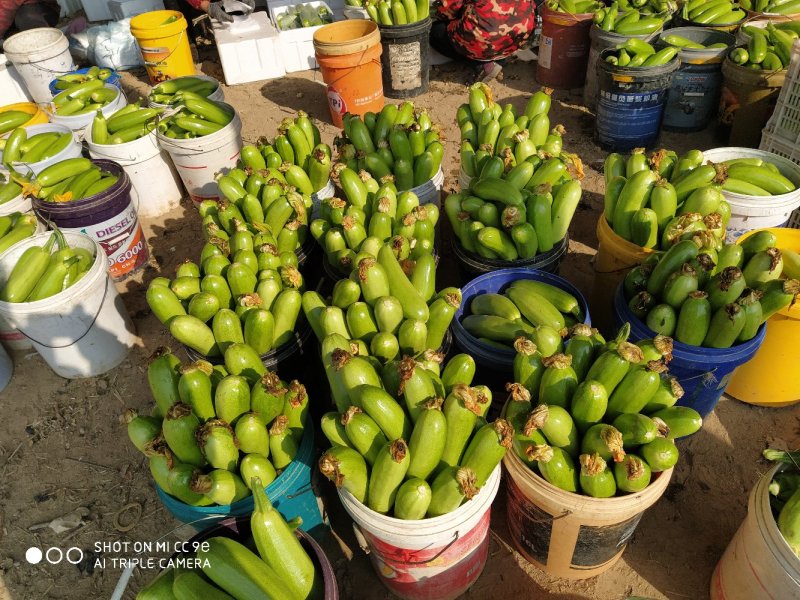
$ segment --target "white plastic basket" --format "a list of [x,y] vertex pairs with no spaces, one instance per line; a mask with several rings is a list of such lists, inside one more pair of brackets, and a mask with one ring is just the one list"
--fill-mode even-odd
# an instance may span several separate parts
[[[765,128],[763,132],[759,149],[774,153],[790,160],[796,163],[800,164],[800,148],[796,143],[792,143],[784,140]],[[796,209],[791,215],[785,226],[787,227],[800,229],[800,209]]]
[[767,124],[765,131],[771,132],[774,136],[795,144],[800,141],[800,44],[796,41],[792,49],[792,55],[783,86],[780,91],[774,111]]

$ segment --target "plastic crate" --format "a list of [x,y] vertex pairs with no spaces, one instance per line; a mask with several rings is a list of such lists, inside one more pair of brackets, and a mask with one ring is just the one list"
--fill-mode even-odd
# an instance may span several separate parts
[[[317,68],[313,40],[313,35],[321,26],[301,28],[283,31],[278,27],[278,18],[291,7],[301,3],[288,0],[278,0],[274,2],[268,0],[269,11],[278,34],[282,50],[282,55],[284,67],[287,73],[302,71]],[[323,6],[332,11],[330,5],[321,0],[312,0],[301,4],[308,4],[315,8]],[[336,14],[332,13],[336,19]]]
[[108,2],[101,0],[81,0],[82,5],[86,15],[87,20],[91,22],[99,22],[112,20],[112,16],[110,10]]
[[772,133],[776,137],[792,143],[800,142],[800,42],[796,41],[792,49],[792,57],[788,67],[785,81],[781,89],[772,115],[769,120],[765,129]]
[[214,35],[227,86],[280,77],[285,74],[283,52],[277,32],[266,12],[259,11],[251,14],[245,21],[235,22],[228,27],[214,22]]
[[[788,159],[800,165],[800,147],[795,143],[790,142],[778,136],[767,127],[763,131],[759,149],[770,152]],[[791,215],[785,226],[800,229],[800,209],[796,209]]]

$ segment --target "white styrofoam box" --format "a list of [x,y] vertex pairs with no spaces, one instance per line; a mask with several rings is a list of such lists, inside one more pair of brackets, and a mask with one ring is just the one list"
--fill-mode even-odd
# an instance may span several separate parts
[[110,13],[113,19],[118,20],[129,18],[148,12],[162,10],[166,9],[162,0],[110,0],[108,3]]
[[107,21],[112,20],[111,13],[109,9],[109,3],[103,0],[81,0],[82,5],[85,12],[87,20],[91,22]]
[[237,21],[227,27],[214,21],[214,34],[227,85],[232,85],[279,77],[285,74],[282,56],[282,51],[277,31],[269,20],[266,12],[253,12],[245,21]]
[[[278,17],[286,12],[290,7],[302,3],[290,0],[278,0],[274,2],[268,1],[269,10],[278,33],[282,51],[284,67],[287,73],[307,70],[317,68],[313,40],[313,35],[321,26],[301,28],[283,31],[278,26]],[[323,6],[331,10],[330,4],[321,0],[312,0],[301,4],[308,4],[315,8]],[[337,18],[337,14],[333,12],[334,18]]]
[[21,77],[13,65],[4,54],[0,54],[0,106],[22,102],[31,102],[32,98],[27,89]]

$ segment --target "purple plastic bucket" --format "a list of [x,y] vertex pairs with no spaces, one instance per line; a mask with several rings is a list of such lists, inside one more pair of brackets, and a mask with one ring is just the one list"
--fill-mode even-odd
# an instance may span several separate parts
[[[303,531],[296,529],[295,534],[314,563],[315,567],[322,576],[324,587],[324,600],[339,600],[338,586],[333,568],[329,560],[320,546],[312,537]],[[213,537],[227,537],[243,544],[250,539],[251,531],[249,516],[227,518],[217,525],[199,533],[190,540],[186,547],[194,548],[199,543]]]
[[108,160],[91,161],[103,170],[120,177],[115,184],[103,192],[81,200],[55,203],[37,199],[33,199],[33,210],[44,220],[53,224],[63,230],[83,233],[98,241],[107,256],[108,270],[114,280],[121,280],[148,263],[149,251],[137,214],[136,206],[131,197],[132,186],[129,177],[118,163]]

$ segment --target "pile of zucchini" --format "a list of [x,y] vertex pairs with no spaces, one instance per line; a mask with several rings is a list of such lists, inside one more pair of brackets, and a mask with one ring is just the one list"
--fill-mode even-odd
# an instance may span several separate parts
[[[355,172],[365,171],[380,183],[391,180],[400,192],[422,185],[431,180],[439,171],[444,154],[444,147],[440,139],[439,128],[433,123],[425,110],[416,112],[413,104],[407,101],[398,105],[386,104],[379,114],[369,112],[361,116],[346,114],[343,120],[344,130],[334,143],[338,152],[337,160]],[[335,172],[342,167],[335,167]]]
[[564,350],[562,340],[568,329],[583,321],[585,317],[576,298],[564,290],[543,282],[530,279],[519,279],[514,281],[500,293],[480,293],[470,301],[469,312],[461,321],[462,327],[482,343],[512,351],[514,343],[521,335],[533,341],[542,355],[546,357]]
[[800,13],[800,6],[796,1],[778,0],[739,0],[740,6],[747,10],[759,13],[786,15],[795,15]]
[[256,365],[227,353],[225,365],[213,365],[201,360],[185,365],[166,348],[159,348],[148,367],[147,378],[155,403],[151,416],[139,415],[135,409],[129,409],[124,416],[130,441],[148,458],[151,474],[159,487],[182,502],[194,506],[227,505],[251,495],[253,478],[259,478],[261,486],[266,486],[294,460],[307,421],[309,400],[304,386],[296,380],[286,384],[274,373]]
[[447,514],[475,496],[501,461],[512,441],[513,429],[504,418],[487,424],[485,417],[491,404],[491,391],[485,386],[471,386],[476,364],[468,354],[457,354],[440,370],[439,362],[420,362],[408,356],[389,362],[378,372],[368,359],[339,346],[331,352],[333,370],[347,401],[338,412],[327,413],[322,419],[322,430],[333,446],[319,460],[320,471],[339,487],[346,489],[358,500],[374,511],[401,519],[415,520]]
[[0,136],[26,124],[34,116],[30,113],[18,110],[8,110],[0,112]]
[[151,88],[148,98],[152,103],[167,105],[175,105],[180,99],[178,92],[185,91],[189,91],[206,98],[218,89],[219,82],[192,76],[186,76],[164,81]]
[[370,19],[382,26],[400,26],[412,24],[423,20],[430,15],[430,5],[423,0],[351,0],[348,5],[362,6],[366,9]]
[[564,490],[600,498],[641,491],[649,485],[653,474],[672,468],[680,457],[673,438],[694,434],[703,425],[700,415],[690,407],[674,406],[683,394],[680,384],[666,373],[671,356],[672,340],[662,335],[633,344],[627,341],[630,326],[625,323],[616,339],[606,342],[597,331],[581,324],[573,329],[563,353],[544,357],[530,340],[521,337],[515,344],[518,350],[513,366],[514,382],[507,385],[510,394],[503,415],[514,428],[513,449],[519,459],[551,484]]
[[253,483],[255,509],[250,518],[250,534],[247,540],[222,536],[210,537],[196,544],[195,556],[199,569],[169,567],[161,572],[155,579],[137,594],[136,600],[199,600],[222,600],[262,598],[274,598],[284,600],[303,600],[323,597],[325,592],[323,580],[312,559],[300,543],[294,531],[297,525],[294,521],[288,523],[272,504],[263,489],[263,482],[256,479]]
[[[692,240],[683,240],[664,253],[656,253],[644,263],[630,271],[623,282],[623,290],[630,310],[652,330],[690,345],[714,348],[727,348],[752,339],[766,320],[774,314],[794,302],[800,290],[800,282],[796,279],[782,279],[784,264],[781,251],[775,247],[776,240],[773,234],[765,230],[748,237],[739,245],[725,245],[717,252],[710,248],[702,249]],[[799,274],[796,254],[791,259],[789,273]]]
[[439,208],[434,204],[420,205],[418,196],[410,191],[399,192],[391,180],[379,185],[377,181],[368,176],[363,179],[347,166],[336,170],[336,176],[345,199],[336,197],[323,199],[320,206],[319,216],[310,225],[311,234],[321,246],[330,265],[341,274],[348,276],[365,256],[377,256],[377,251],[384,243],[391,242],[401,259],[419,259],[422,255],[433,253],[436,227],[439,217]]
[[762,28],[744,25],[743,30],[749,37],[747,47],[734,48],[729,55],[730,60],[738,65],[749,68],[776,71],[788,68],[792,55],[792,46],[799,33],[794,29],[779,27],[772,23],[768,23],[766,28]]
[[750,178],[751,169],[762,171],[771,168],[757,158],[764,166],[751,165],[736,161],[715,165],[710,163],[703,165],[704,156],[700,150],[692,150],[679,157],[675,152],[662,149],[645,156],[644,149],[635,149],[627,159],[620,154],[612,153],[606,159],[604,169],[606,188],[604,199],[604,217],[617,235],[643,248],[659,248],[665,250],[681,240],[698,235],[703,239],[697,243],[706,246],[720,246],[724,237],[731,210],[720,189],[736,191],[752,185],[743,179]]
[[235,114],[233,108],[226,104],[210,100],[199,94],[186,90],[181,90],[175,93],[175,106],[179,107],[178,111],[165,118],[160,119],[157,126],[158,132],[165,137],[177,139],[188,139],[210,135],[216,133],[231,122]]
[[155,315],[169,330],[174,338],[196,352],[217,362],[223,356],[227,365],[230,346],[237,347],[237,355],[246,354],[249,361],[261,363],[259,357],[292,341],[301,307],[301,296],[304,289],[304,279],[298,268],[297,256],[292,249],[278,253],[273,237],[265,233],[254,234],[242,226],[227,240],[213,238],[203,246],[199,265],[189,260],[179,265],[174,278],[158,277],[151,282],[146,293],[147,302]]
[[100,68],[96,65],[91,67],[84,73],[69,73],[58,76],[55,80],[55,88],[60,92],[80,89],[77,86],[86,82],[96,80],[104,82],[113,75],[113,71],[106,68]]
[[17,127],[2,142],[2,147],[0,151],[2,155],[2,163],[7,167],[13,167],[13,163],[19,162],[28,165],[35,164],[50,158],[67,148],[73,141],[73,133],[56,131],[39,133],[29,137],[27,130],[23,127]]
[[689,25],[714,26],[733,25],[742,21],[746,18],[746,12],[738,1],[728,0],[721,0],[709,2],[708,0],[690,0],[684,3],[681,9],[681,16]]
[[649,68],[666,65],[678,55],[679,48],[673,45],[669,45],[657,51],[652,45],[638,38],[629,38],[624,43],[619,45],[612,51],[604,53],[605,61],[612,65],[629,68]]
[[36,232],[37,224],[37,220],[34,215],[16,212],[6,215],[0,216],[0,255],[9,248],[20,241],[32,236]]
[[594,17],[594,23],[603,31],[612,32],[622,35],[646,35],[653,34],[662,29],[672,13],[677,9],[677,4],[672,0],[615,0],[608,8],[601,8],[596,11]]
[[595,0],[566,0],[548,0],[546,4],[547,8],[555,12],[574,14],[582,14],[593,13],[604,8],[604,4]]
[[289,5],[286,10],[276,17],[276,23],[280,31],[284,31],[309,27],[321,26],[330,23],[334,21],[333,15],[328,7],[324,4],[315,7],[308,3],[302,3],[295,5]]
[[[251,169],[254,180],[249,181],[250,186],[245,186],[248,192],[258,196],[259,189],[266,193],[263,187],[274,179],[293,186],[301,193],[309,195],[319,191],[329,183],[332,149],[326,144],[321,143],[319,130],[305,112],[299,111],[294,119],[288,118],[283,120],[278,131],[278,135],[271,141],[263,136],[259,141],[256,148],[245,146],[242,151],[241,162],[243,167]],[[280,177],[281,172],[285,177]]]
[[38,198],[45,201],[57,203],[81,200],[92,197],[114,186],[119,180],[119,176],[103,170],[91,160],[83,157],[66,159],[49,166],[33,177],[31,182],[23,183],[23,194]]
[[786,467],[775,474],[768,488],[770,496],[769,498],[772,511],[781,534],[794,553],[800,558],[800,465],[800,452],[789,452],[767,448],[763,453],[764,457],[769,460],[784,463]]
[[156,119],[164,110],[160,108],[142,108],[138,102],[127,105],[106,118],[98,109],[90,130],[91,143],[114,145],[130,142],[150,134],[156,127]]
[[366,357],[380,365],[393,361],[404,355],[419,356],[425,354],[433,360],[442,345],[449,326],[461,301],[461,292],[456,288],[447,288],[435,294],[436,262],[430,253],[423,254],[416,259],[397,259],[394,245],[384,244],[379,247],[375,256],[366,255],[358,261],[349,278],[339,280],[335,285],[329,303],[317,291],[306,291],[301,300],[306,318],[323,346],[323,360],[336,406],[341,410],[348,404],[332,373],[325,349],[333,339],[338,343],[356,346],[359,356]]
[[62,116],[77,116],[92,113],[101,109],[111,102],[116,100],[122,92],[118,87],[105,83],[104,79],[94,78],[71,86],[54,96],[51,105],[57,115]]

